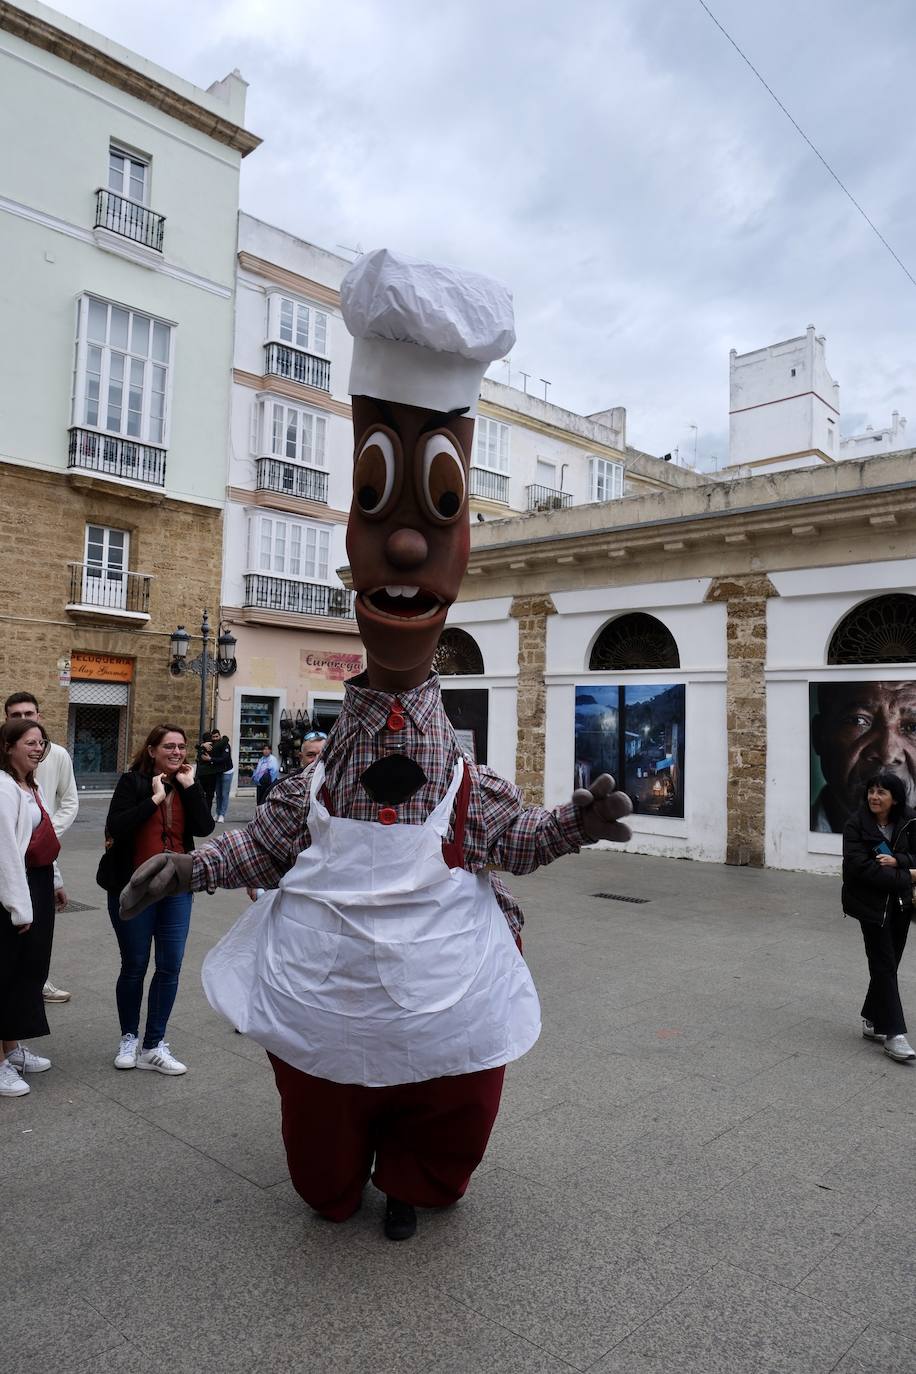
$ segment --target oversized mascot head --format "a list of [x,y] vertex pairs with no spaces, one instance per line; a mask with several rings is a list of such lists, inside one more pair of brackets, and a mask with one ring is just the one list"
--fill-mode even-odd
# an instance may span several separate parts
[[356,616],[366,653],[370,685],[395,692],[421,683],[427,678],[448,610],[456,598],[467,565],[469,545],[468,480],[474,424],[481,381],[489,363],[507,354],[515,340],[511,297],[505,287],[478,275],[409,260],[380,249],[357,259],[341,285],[342,313],[354,341],[350,386],[355,444],[352,499],[347,532],[347,550],[356,598]]

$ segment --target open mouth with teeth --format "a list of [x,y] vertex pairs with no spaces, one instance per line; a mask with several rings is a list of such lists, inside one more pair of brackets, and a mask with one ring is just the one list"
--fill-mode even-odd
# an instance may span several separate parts
[[359,598],[366,607],[383,618],[401,621],[407,620],[414,621],[431,619],[446,608],[446,604],[441,597],[416,586],[398,585],[388,585],[369,592],[360,593]]

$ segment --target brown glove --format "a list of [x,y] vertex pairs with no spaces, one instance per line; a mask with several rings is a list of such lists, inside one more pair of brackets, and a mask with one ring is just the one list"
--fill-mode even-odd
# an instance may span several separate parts
[[631,830],[618,819],[632,812],[632,802],[626,793],[615,790],[616,786],[614,778],[607,774],[602,774],[591,783],[590,787],[577,789],[573,794],[572,802],[580,811],[581,824],[592,840],[607,840],[625,844],[631,837]]
[[190,854],[162,853],[152,857],[137,868],[129,882],[120,895],[119,915],[122,920],[129,920],[136,916],[153,903],[176,894],[190,892],[193,862]]

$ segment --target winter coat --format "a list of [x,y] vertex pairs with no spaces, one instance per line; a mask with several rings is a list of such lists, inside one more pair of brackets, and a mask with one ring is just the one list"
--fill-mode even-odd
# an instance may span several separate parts
[[[137,832],[156,811],[157,805],[152,799],[152,776],[131,769],[120,776],[110,804],[106,824],[106,838],[112,840],[99,867],[97,882],[109,892],[120,892],[129,881],[134,871],[134,852]],[[200,784],[196,781],[180,792],[185,824],[183,843],[185,852],[190,853],[195,848],[195,836],[208,836],[216,826]]]
[[867,805],[863,803],[857,813],[850,818],[843,830],[843,881],[841,899],[844,913],[868,924],[883,925],[897,902],[902,909],[910,909],[913,898],[913,883],[909,869],[916,869],[916,813],[906,808],[894,822],[890,847],[897,859],[897,867],[878,864],[875,851],[885,838]]

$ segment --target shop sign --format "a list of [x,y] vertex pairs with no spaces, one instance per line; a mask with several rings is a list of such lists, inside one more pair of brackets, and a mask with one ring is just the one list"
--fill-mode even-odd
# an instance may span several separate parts
[[73,652],[70,661],[70,676],[76,680],[85,680],[110,683],[131,683],[133,679],[134,661],[129,658],[102,654]]
[[334,681],[342,681],[361,672],[364,667],[363,655],[359,653],[336,653],[329,651],[311,650],[301,649],[300,654],[300,671],[302,675],[322,677]]
[[69,687],[71,679],[71,660],[67,657],[60,657],[57,661],[57,665],[59,677],[59,685],[62,687]]

